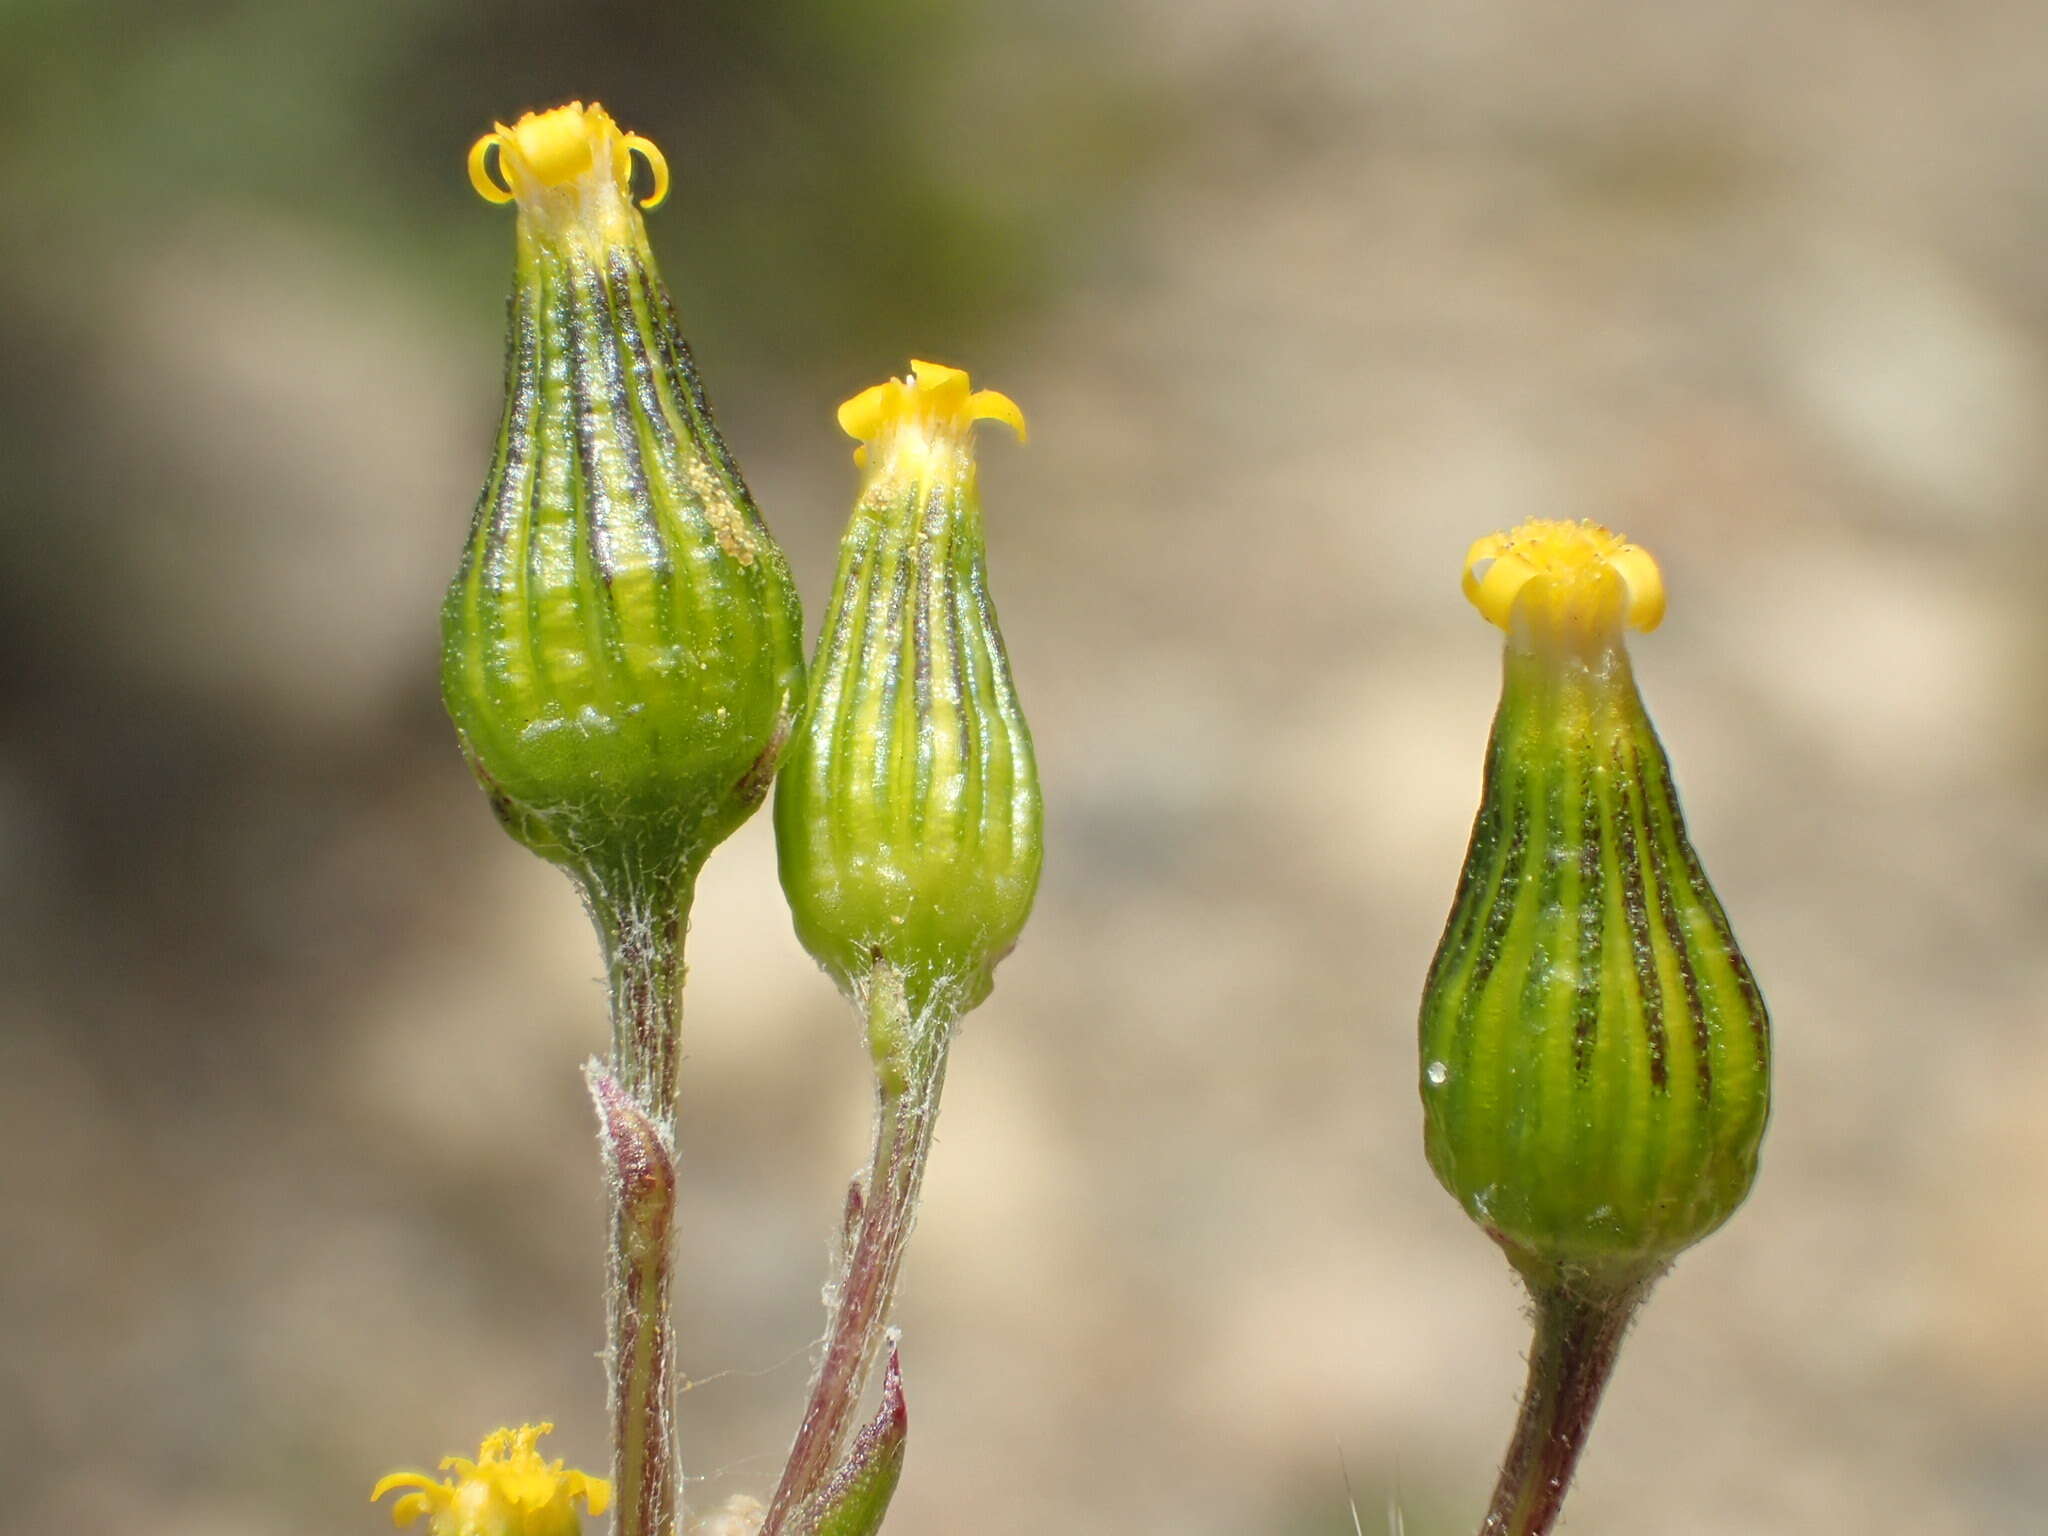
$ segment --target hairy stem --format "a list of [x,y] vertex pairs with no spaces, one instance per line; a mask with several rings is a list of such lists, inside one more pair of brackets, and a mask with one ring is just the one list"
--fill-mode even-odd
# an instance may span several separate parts
[[682,1015],[683,943],[691,892],[675,893],[660,885],[648,894],[630,893],[616,904],[592,894],[589,905],[604,948],[611,1003],[611,1068],[623,1086],[662,1129],[673,1136]]
[[797,1434],[760,1536],[779,1536],[797,1530],[829,1483],[859,1417],[861,1398],[880,1354],[936,1123],[952,1019],[913,1019],[899,979],[879,965],[867,991],[869,1038],[876,1046],[878,1097],[874,1147],[856,1211],[849,1207],[850,1245],[821,1360]]
[[1548,1536],[1556,1521],[1627,1330],[1651,1283],[1645,1279],[1607,1288],[1579,1289],[1558,1279],[1530,1277],[1535,1329],[1524,1400],[1480,1536]]
[[689,890],[660,885],[613,900],[593,886],[588,893],[590,909],[604,946],[611,997],[612,1045],[607,1069],[590,1074],[599,1113],[609,1207],[606,1364],[613,1434],[614,1536],[670,1536],[679,1528],[681,1475],[673,1437],[673,1336],[670,1318],[675,1172],[675,1095],[680,1046],[683,938],[689,903]]

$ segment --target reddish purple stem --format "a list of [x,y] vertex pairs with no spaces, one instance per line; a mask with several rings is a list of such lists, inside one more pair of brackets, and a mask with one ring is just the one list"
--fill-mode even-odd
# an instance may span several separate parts
[[1627,1330],[1650,1284],[1642,1282],[1588,1294],[1554,1281],[1531,1285],[1535,1308],[1535,1333],[1524,1400],[1480,1536],[1548,1536],[1558,1517]]
[[861,1400],[881,1348],[905,1250],[914,1224],[918,1196],[935,1126],[944,1071],[948,1022],[926,1023],[932,1033],[896,1062],[902,1069],[902,1086],[880,1091],[875,1145],[865,1185],[851,1193],[846,1210],[852,1241],[825,1347],[802,1420],[760,1536],[781,1536],[799,1530],[829,1485],[859,1414]]

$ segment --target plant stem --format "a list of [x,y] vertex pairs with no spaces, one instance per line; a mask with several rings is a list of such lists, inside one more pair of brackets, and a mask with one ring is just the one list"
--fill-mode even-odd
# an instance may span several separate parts
[[1528,1279],[1535,1309],[1535,1333],[1524,1400],[1480,1536],[1547,1536],[1556,1521],[1627,1330],[1652,1281],[1635,1280],[1609,1288],[1580,1288],[1555,1278],[1539,1279]]
[[663,882],[647,893],[631,892],[616,905],[591,895],[590,909],[604,948],[611,1003],[611,1067],[621,1083],[656,1123],[673,1136],[682,1015],[683,942],[692,892],[686,887],[677,892]]
[[614,1536],[671,1536],[679,1528],[681,1475],[673,1438],[673,1335],[670,1317],[675,1175],[675,1100],[681,1029],[682,953],[691,890],[659,881],[610,902],[593,882],[587,889],[590,909],[605,950],[611,999],[612,1044],[607,1072],[592,1074],[592,1089],[600,1113],[609,1210],[606,1362],[613,1427]]
[[875,1141],[822,1359],[812,1385],[803,1418],[760,1536],[784,1536],[826,1489],[858,1418],[860,1402],[880,1352],[936,1124],[952,1018],[913,1019],[899,979],[879,965],[867,991],[869,1039],[898,1043],[879,1063]]

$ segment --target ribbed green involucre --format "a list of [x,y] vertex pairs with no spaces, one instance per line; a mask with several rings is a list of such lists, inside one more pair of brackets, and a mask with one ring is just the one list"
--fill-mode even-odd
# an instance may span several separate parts
[[858,995],[879,963],[900,974],[914,1015],[937,998],[957,1013],[987,994],[993,967],[1014,944],[1031,907],[1041,862],[1041,806],[1029,731],[1018,702],[989,590],[972,444],[964,430],[914,443],[906,469],[882,457],[843,538],[838,574],[813,668],[811,706],[778,780],[776,818],[783,881],[800,939],[849,995]]
[[801,620],[792,578],[716,428],[636,211],[619,198],[598,217],[521,216],[508,348],[506,405],[493,463],[444,612],[443,693],[472,765],[512,835],[602,890],[687,874],[762,801],[802,700]]
[[1759,992],[1687,836],[1668,762],[1639,697],[1617,624],[1610,644],[1547,634],[1543,613],[1523,613],[1510,639],[1478,817],[1454,905],[1426,985],[1421,1013],[1421,1081],[1428,1159],[1443,1184],[1526,1272],[1535,1267],[1616,1281],[1654,1273],[1733,1214],[1751,1186],[1768,1106],[1768,1020]]

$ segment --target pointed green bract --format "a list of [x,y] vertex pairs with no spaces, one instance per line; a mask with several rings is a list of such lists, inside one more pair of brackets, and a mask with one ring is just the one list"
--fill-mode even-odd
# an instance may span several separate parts
[[1543,541],[1517,529],[1512,558],[1535,559],[1537,576],[1482,570],[1493,582],[1475,601],[1509,629],[1502,698],[1490,745],[1481,805],[1453,909],[1427,982],[1421,1013],[1421,1083],[1428,1159],[1442,1183],[1523,1269],[1559,1272],[1619,1285],[1653,1273],[1728,1218],[1750,1190],[1768,1107],[1769,1027],[1761,996],[1686,832],[1668,759],[1642,705],[1621,635],[1624,614],[1661,613],[1662,594],[1646,555],[1546,571]]
[[[600,109],[575,107],[535,117],[486,137],[519,204],[516,280],[509,327],[506,404],[493,463],[443,615],[443,693],[468,758],[509,831],[526,845],[602,888],[686,878],[762,800],[802,699],[801,623],[793,580],[716,428],[626,184],[628,142],[660,163],[645,141],[619,133]],[[471,162],[481,191],[488,183],[481,152]]]
[[906,1452],[908,1424],[899,1357],[892,1345],[883,1380],[881,1403],[874,1418],[858,1433],[846,1459],[819,1497],[817,1512],[799,1521],[801,1536],[872,1536],[880,1529],[901,1476]]
[[834,591],[813,667],[811,705],[778,783],[776,817],[782,879],[800,939],[849,995],[859,994],[879,965],[900,977],[914,1015],[942,995],[956,1012],[987,993],[993,967],[1016,941],[1032,904],[1041,862],[1041,806],[1029,732],[1018,702],[989,590],[971,431],[976,416],[1021,420],[1013,404],[989,391],[969,394],[965,374],[920,363],[911,381],[892,381],[847,403],[841,421],[870,444],[869,476],[843,540]]

